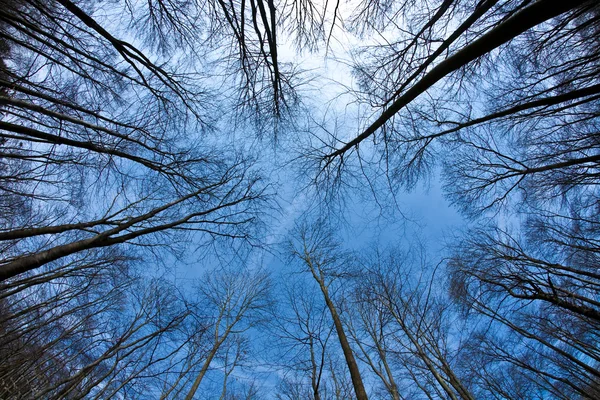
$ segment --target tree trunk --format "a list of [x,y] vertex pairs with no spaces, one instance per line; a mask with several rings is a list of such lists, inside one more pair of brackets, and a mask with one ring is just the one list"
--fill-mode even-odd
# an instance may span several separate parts
[[348,340],[344,331],[342,323],[335,307],[328,294],[327,288],[322,277],[318,276],[309,258],[306,259],[314,278],[318,283],[325,300],[327,306],[331,314],[338,337],[346,362],[348,366],[352,382],[357,400],[368,400],[368,399],[357,364]]

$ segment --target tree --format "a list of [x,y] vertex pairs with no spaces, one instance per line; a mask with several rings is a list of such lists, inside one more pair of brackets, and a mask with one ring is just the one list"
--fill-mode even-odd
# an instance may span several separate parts
[[299,228],[298,235],[299,240],[297,244],[292,244],[291,255],[303,263],[303,267],[309,272],[318,285],[332,319],[353,384],[355,395],[359,400],[368,399],[367,395],[358,366],[341,318],[339,309],[334,302],[334,295],[335,291],[333,284],[336,279],[348,273],[350,269],[346,264],[350,261],[339,249],[339,245],[335,243],[334,238],[323,221],[319,221],[313,226],[309,227],[308,225]]
[[356,317],[352,319],[353,336],[366,362],[383,383],[388,395],[392,398],[434,398],[471,399],[475,398],[461,376],[462,372],[456,362],[461,349],[462,334],[456,334],[460,331],[453,304],[444,295],[438,267],[432,269],[425,258],[423,246],[416,246],[404,250],[399,247],[362,253],[363,272],[355,286],[354,299]]
[[[503,354],[501,359],[510,364],[534,384],[552,393],[558,398],[592,398],[596,396],[595,383],[598,379],[598,356],[595,345],[598,322],[597,313],[597,278],[589,258],[583,260],[569,257],[569,245],[573,244],[577,252],[585,253],[587,249],[577,246],[576,242],[559,243],[548,240],[561,238],[559,226],[550,224],[551,232],[558,235],[552,238],[542,236],[540,231],[535,232],[539,236],[525,240],[511,236],[508,232],[499,229],[471,231],[468,238],[461,243],[459,251],[451,260],[454,295],[465,305],[489,319],[491,324],[503,326],[497,330],[504,332],[504,336],[480,335],[481,349]],[[523,350],[517,352],[508,351],[504,341],[510,338],[517,344],[510,345]],[[519,354],[526,351],[527,356]]]
[[0,317],[2,358],[0,377],[2,396],[8,398],[40,398],[55,399],[88,398],[107,399],[126,392],[131,396],[160,392],[154,376],[159,375],[168,380],[177,369],[181,348],[186,346],[191,339],[203,335],[203,325],[192,325],[192,310],[172,285],[164,280],[144,278],[136,274],[131,259],[113,252],[111,262],[101,258],[94,263],[89,258],[84,267],[77,263],[65,269],[49,283],[44,279],[15,281],[10,288],[2,293],[2,313]]
[[[376,272],[370,273],[371,270],[367,267],[356,282],[352,299],[354,313],[349,323],[352,339],[361,352],[356,356],[365,363],[381,381],[389,397],[394,400],[402,399],[398,385],[396,381],[398,377],[393,365],[394,355],[393,356],[396,341],[390,329],[392,319],[384,304],[375,293],[378,292]],[[407,391],[403,387],[403,392]]]
[[[248,350],[249,352],[249,343],[248,339],[240,335],[236,335],[229,343],[224,343],[226,346],[223,363],[224,365],[224,374],[221,394],[218,399],[222,400],[232,398],[237,398],[234,393],[228,385],[234,370],[246,361]],[[250,387],[246,398],[251,398],[253,395],[252,387]]]
[[[284,379],[282,383],[281,391],[291,397],[309,398],[315,400],[322,400],[322,395],[327,389],[327,362],[330,357],[329,345],[334,329],[327,309],[320,299],[320,294],[310,290],[310,286],[300,279],[294,279],[286,285],[286,290],[283,297],[278,301],[279,307],[273,311],[277,312],[273,317],[273,333],[279,340],[276,353],[280,365],[289,376]],[[311,388],[301,395],[293,391],[304,392],[303,387]]]
[[[517,398],[546,392],[560,398],[594,398],[598,368],[593,342],[597,315],[598,199],[598,5],[594,2],[562,2],[541,0],[533,2],[401,2],[393,5],[382,2],[365,2],[355,15],[355,29],[380,33],[385,42],[364,48],[354,65],[361,91],[358,100],[369,107],[374,116],[356,136],[332,135],[334,146],[323,146],[318,179],[328,181],[353,168],[353,155],[372,189],[375,177],[367,167],[374,165],[375,173],[384,172],[387,189],[411,188],[423,177],[440,166],[448,198],[468,216],[503,228],[470,229],[453,251],[449,266],[453,283],[453,293],[469,313],[469,322],[486,321],[494,326],[488,336],[489,324],[478,336],[470,354],[491,369],[476,372],[476,364],[470,363],[473,379],[487,395],[501,393]],[[364,23],[367,4],[373,7],[374,24]],[[418,12],[426,3],[430,12]]]
[[[216,122],[209,117],[208,87],[199,81],[197,72],[181,66],[163,63],[149,48],[141,49],[130,43],[117,38],[127,32],[110,33],[99,21],[99,3],[74,3],[67,0],[52,2],[21,1],[7,3],[0,12],[2,50],[2,108],[0,158],[3,171],[0,181],[2,259],[0,273],[4,301],[2,382],[5,395],[52,398],[110,397],[145,392],[158,396],[175,384],[170,377],[179,375],[184,347],[196,348],[207,322],[190,327],[194,307],[173,293],[169,285],[148,286],[143,278],[131,278],[130,264],[164,258],[166,250],[177,256],[190,241],[197,247],[219,237],[253,242],[259,205],[266,197],[251,158],[232,151],[224,157],[208,135]],[[185,45],[174,36],[162,37],[163,24],[153,33],[168,58]],[[161,8],[153,16],[167,16],[168,8]]]
[[[396,115],[441,80],[454,78],[460,85],[460,71],[476,60],[485,64],[485,56],[493,58],[496,49],[516,39],[530,35],[534,36],[528,42],[538,46],[537,55],[555,46],[561,37],[579,33],[586,36],[589,22],[576,25],[579,19],[594,18],[594,4],[588,1],[562,2],[549,0],[526,2],[505,7],[494,1],[484,1],[475,5],[446,1],[436,7],[430,7],[436,11],[421,18],[411,15],[411,8],[420,6],[407,1],[386,9],[384,4],[375,3],[376,11],[386,23],[382,28],[392,25],[394,16],[403,15],[411,19],[407,31],[401,32],[405,36],[387,46],[374,47],[375,56],[373,66],[356,65],[356,70],[374,104],[385,107],[384,111],[357,136],[348,141],[343,141],[341,147],[333,149],[323,157],[324,167],[328,166],[341,156],[348,153],[386,125],[381,142],[387,146],[407,146],[411,143],[389,123]],[[441,132],[436,135],[420,135],[410,141],[428,144],[433,140],[450,132]],[[377,25],[369,25],[368,21],[357,19],[357,23],[366,28],[377,30]],[[455,19],[459,26],[451,32],[445,29]],[[596,93],[594,89],[576,94],[575,98]],[[438,31],[443,37],[439,46],[433,46]],[[592,61],[593,54],[583,54],[583,61]],[[546,105],[542,104],[520,105],[526,109]],[[413,153],[418,157],[424,153],[424,147]],[[555,103],[570,100],[573,96],[565,96]],[[560,65],[561,70],[565,71],[574,65]],[[453,123],[436,119],[437,112],[431,122]],[[420,117],[426,122],[430,122],[420,113],[416,113],[415,117]],[[564,16],[560,22],[552,22],[553,18]],[[546,22],[550,23],[547,28],[536,29]],[[590,77],[586,74],[581,81],[585,81]],[[466,123],[473,126],[475,121],[471,120]],[[436,100],[436,105],[442,105],[442,101]],[[374,6],[366,2],[363,7]],[[512,114],[522,110],[514,108]],[[547,94],[545,89],[538,96]],[[494,119],[487,115],[484,120]],[[366,12],[359,8],[358,13]],[[551,40],[544,40],[547,35]]]
[[[313,284],[316,296],[308,299],[292,291],[278,332],[283,343],[295,350],[293,368],[281,381],[281,398],[368,398],[365,383],[375,383],[390,397],[539,399],[550,396],[563,399],[598,398],[600,357],[596,347],[600,317],[599,248],[599,193],[600,6],[592,0],[478,0],[362,1],[345,8],[340,2],[253,0],[110,2],[71,0],[7,0],[0,9],[0,343],[0,397],[39,398],[194,398],[217,363],[222,369],[221,398],[235,397],[234,371],[238,371],[247,345],[245,332],[263,322],[270,284],[265,274],[250,272],[238,263],[205,276],[194,295],[161,277],[160,262],[169,269],[219,240],[239,258],[244,246],[258,246],[273,204],[273,163],[264,156],[264,132],[293,131],[294,139],[319,142],[311,154],[294,160],[319,164],[315,184],[346,184],[349,189],[365,186],[380,200],[440,171],[447,197],[474,222],[433,272],[425,262],[344,251],[324,222],[298,229],[292,242],[292,258]],[[324,116],[302,104],[301,89],[310,77],[284,58],[290,44],[330,61],[341,32],[366,43],[350,53],[356,87],[351,93],[362,120],[333,116],[347,127],[330,130],[326,121],[335,107],[327,105]],[[245,397],[255,396],[254,385],[248,385]],[[334,329],[342,352],[331,340]],[[293,159],[285,147],[284,164]],[[447,278],[450,297],[442,290]]]
[[214,311],[212,326],[212,340],[209,350],[203,355],[204,361],[185,397],[188,400],[193,399],[214,358],[229,337],[239,335],[256,325],[263,318],[262,313],[269,304],[269,288],[270,284],[267,276],[260,271],[256,272],[231,270],[224,270],[207,273],[198,289],[201,293],[201,304],[208,304]]
[[[165,243],[165,236],[179,235],[179,241],[186,240],[185,232],[216,237],[250,238],[250,231],[239,230],[254,220],[253,203],[264,196],[259,177],[251,168],[251,159],[236,154],[226,157],[216,153],[218,149],[193,132],[211,128],[206,99],[192,74],[168,70],[174,66],[159,65],[134,46],[113,36],[94,19],[93,8],[88,12],[66,0],[53,3],[21,2],[2,10],[4,39],[9,45],[8,81],[2,82],[8,92],[2,98],[4,116],[0,124],[2,131],[2,158],[7,174],[1,178],[8,208],[18,209],[5,216],[1,239],[11,249],[3,256],[0,279],[4,280],[33,270],[78,252],[125,243],[145,246]],[[96,197],[96,202],[85,201],[86,197]]]

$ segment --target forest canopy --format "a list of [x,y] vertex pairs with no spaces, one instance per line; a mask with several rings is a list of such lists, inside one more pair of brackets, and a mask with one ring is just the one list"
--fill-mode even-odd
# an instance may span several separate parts
[[[1,0],[0,23],[0,398],[13,399],[508,399],[600,399],[600,5],[595,0],[350,0],[346,1],[276,0]],[[461,214],[461,222],[445,235],[443,245],[422,240],[444,224],[423,229],[402,199],[425,188],[441,188],[447,205]],[[376,214],[356,223],[355,214]],[[356,234],[357,223],[370,240]]]

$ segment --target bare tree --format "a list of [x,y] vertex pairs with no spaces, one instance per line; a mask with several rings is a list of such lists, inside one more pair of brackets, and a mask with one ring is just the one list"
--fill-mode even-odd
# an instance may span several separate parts
[[20,215],[11,210],[5,217],[0,239],[6,247],[0,265],[0,280],[9,279],[79,252],[126,243],[141,247],[206,237],[250,238],[251,232],[238,229],[254,220],[253,203],[263,197],[259,178],[251,169],[252,161],[238,153],[224,158],[215,146],[202,138],[198,133],[211,127],[212,122],[207,118],[208,104],[198,81],[190,74],[176,72],[171,65],[160,65],[135,46],[116,37],[95,20],[93,7],[88,11],[67,0],[54,2],[17,2],[2,10],[3,38],[9,45],[7,76],[2,84],[6,91],[2,98],[3,116],[0,126],[2,138],[1,159],[6,171],[0,178],[5,208],[19,208]]
[[[331,134],[334,145],[323,145],[318,180],[344,179],[344,166],[350,172],[346,178],[365,177],[373,189],[369,167],[383,174],[388,190],[413,187],[417,181],[440,165],[446,193],[451,201],[471,218],[485,217],[483,225],[498,217],[499,229],[471,229],[454,251],[450,265],[454,294],[469,312],[469,320],[483,330],[474,334],[474,342],[482,345],[470,347],[470,355],[489,367],[490,374],[465,361],[472,368],[467,391],[457,386],[460,396],[504,393],[512,399],[547,392],[559,398],[595,398],[598,367],[593,341],[598,308],[598,212],[598,5],[594,2],[562,2],[541,0],[508,2],[485,1],[363,2],[356,11],[352,26],[361,32],[381,34],[382,42],[365,48],[356,57],[355,69],[361,91],[358,100],[373,112],[357,135]],[[409,316],[406,296],[398,296],[404,300],[392,302],[406,307],[394,310],[400,329]],[[403,331],[413,347],[429,336],[424,333],[415,336],[407,324]],[[435,316],[423,317],[435,328]],[[351,175],[355,167],[364,174]]]
[[[310,387],[310,393],[303,395],[314,400],[322,400],[322,393],[326,390],[329,346],[334,330],[327,308],[322,302],[319,293],[314,293],[306,283],[299,279],[295,279],[286,285],[285,297],[280,300],[272,325],[273,333],[280,341],[276,357],[281,357],[278,362],[290,376],[282,386],[282,392],[291,392],[293,387],[300,392],[302,386]],[[288,393],[288,396],[294,397],[293,393]]]
[[[481,334],[478,339],[484,343],[481,347],[483,353],[501,354],[499,361],[511,364],[511,368],[520,371],[529,382],[551,392],[558,398],[593,398],[597,395],[594,383],[598,380],[598,354],[594,345],[598,322],[597,313],[597,278],[589,258],[570,258],[568,252],[574,250],[578,256],[583,256],[588,249],[578,246],[577,241],[557,243],[553,241],[561,237],[560,225],[549,224],[550,231],[544,232],[536,226],[535,236],[526,241],[515,237],[500,229],[472,231],[450,262],[453,279],[452,292],[466,307],[479,313],[495,325],[500,325],[504,336]],[[512,337],[514,352],[506,348],[508,339]],[[556,252],[555,246],[561,246],[561,252]],[[593,250],[588,256],[595,257]],[[520,356],[525,351],[528,357]],[[550,248],[543,249],[550,243]]]
[[3,355],[0,371],[2,397],[63,399],[68,398],[112,398],[119,393],[129,393],[132,397],[144,393],[153,393],[157,388],[153,376],[160,373],[166,378],[176,371],[180,351],[192,337],[203,335],[202,326],[195,326],[192,335],[182,334],[189,331],[191,311],[174,287],[166,281],[139,277],[131,267],[132,259],[113,251],[111,261],[107,262],[107,257],[76,260],[48,283],[45,279],[15,281],[2,294],[3,310],[0,323],[2,327],[1,347]]
[[[573,33],[586,28],[569,26],[569,22],[576,21],[584,15],[594,18],[592,10],[594,6],[591,2],[581,1],[567,3],[549,0],[532,2],[518,2],[509,6],[493,1],[485,1],[476,3],[443,1],[441,5],[429,7],[435,11],[422,17],[414,9],[421,6],[413,2],[402,2],[386,9],[383,3],[374,2],[383,19],[390,21],[386,24],[392,26],[397,15],[404,15],[410,22],[407,30],[398,29],[400,40],[385,46],[375,46],[373,51],[384,53],[380,57],[375,54],[373,67],[358,65],[356,69],[365,82],[365,89],[374,88],[369,94],[375,96],[383,91],[378,105],[386,108],[358,136],[342,142],[341,147],[330,150],[323,158],[323,163],[326,168],[344,154],[351,153],[353,149],[384,127],[382,142],[394,149],[394,142],[403,143],[403,136],[390,123],[394,117],[413,103],[419,97],[443,79],[451,79],[455,74],[485,56],[492,54],[494,50],[527,32],[533,33],[541,50],[556,44],[554,40],[545,41],[545,36],[555,39],[566,32]],[[566,15],[561,22],[548,29],[533,30],[538,26],[564,14]],[[357,23],[374,30],[378,27],[357,17]],[[434,46],[438,32],[442,37],[440,46]],[[453,30],[446,29],[451,22],[457,22],[457,28]],[[438,136],[433,135],[422,139],[425,144]],[[358,8],[359,15],[366,13],[365,9]],[[425,115],[413,114],[427,121]],[[364,7],[373,6],[366,1]]]
[[262,313],[269,304],[269,288],[270,284],[267,276],[261,272],[241,271],[231,269],[219,271],[212,271],[206,274],[198,289],[201,293],[201,304],[209,305],[215,313],[211,317],[212,340],[208,351],[203,356],[204,360],[199,371],[195,374],[195,378],[185,397],[187,400],[192,399],[197,391],[213,360],[228,338],[241,334],[257,324],[264,317]]
[[[298,229],[290,253],[315,286],[314,298],[290,291],[277,335],[297,353],[289,358],[295,363],[281,383],[280,398],[367,398],[366,382],[376,382],[393,400],[416,397],[463,399],[482,397],[533,399],[548,396],[565,399],[598,398],[600,358],[597,347],[600,316],[599,249],[600,7],[592,0],[363,0],[347,16],[340,2],[253,0],[165,0],[100,2],[76,0],[6,0],[0,11],[0,398],[194,398],[217,363],[222,367],[221,399],[237,396],[233,376],[244,358],[247,331],[263,321],[270,285],[268,278],[235,265],[206,275],[197,287],[198,299],[165,280],[152,277],[147,267],[221,240],[230,245],[258,245],[264,217],[270,210],[271,188],[244,140],[229,147],[226,124],[254,119],[253,137],[305,117],[299,90],[307,79],[301,70],[284,60],[281,43],[293,42],[298,52],[328,50],[338,28],[370,42],[352,53],[357,103],[368,115],[355,130],[324,132],[324,126],[311,126],[306,135],[320,143],[315,152],[319,167],[316,183],[336,184],[350,178],[363,179],[377,197],[381,181],[389,192],[411,187],[440,166],[448,198],[470,218],[486,217],[485,228],[470,229],[435,273],[423,262],[376,258],[356,264],[356,256],[345,252],[323,222]],[[448,267],[452,302],[442,288]],[[331,342],[335,329],[344,363]],[[470,327],[462,336],[455,331],[459,323]],[[253,384],[243,395],[256,396]]]
[[[396,380],[398,376],[393,364],[396,341],[390,328],[393,324],[393,319],[382,301],[372,295],[378,289],[373,289],[378,283],[374,273],[363,273],[356,283],[352,297],[353,306],[351,311],[353,316],[348,323],[353,341],[360,350],[357,356],[367,365],[380,380],[389,396],[394,400],[400,400],[402,397]],[[379,262],[380,252],[376,252],[376,261],[370,260],[372,262]],[[373,270],[367,267],[366,271]]]
[[351,271],[350,259],[342,253],[331,232],[327,227],[324,221],[319,221],[312,226],[300,227],[298,231],[298,242],[291,245],[292,256],[302,262],[304,268],[309,272],[318,285],[333,322],[352,381],[356,398],[360,400],[368,399],[359,368],[347,336],[343,321],[338,307],[335,303],[335,281]]
[[363,253],[364,270],[356,287],[355,297],[357,316],[353,322],[354,337],[367,363],[382,382],[391,398],[432,398],[471,399],[475,398],[461,376],[461,372],[456,363],[456,355],[460,350],[460,335],[451,332],[457,323],[452,304],[444,297],[437,269],[429,267],[421,252],[413,249],[408,252],[395,248],[382,251]]

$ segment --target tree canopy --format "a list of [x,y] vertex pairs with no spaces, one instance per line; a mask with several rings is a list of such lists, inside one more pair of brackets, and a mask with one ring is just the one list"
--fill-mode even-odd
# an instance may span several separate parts
[[[600,395],[600,7],[594,0],[363,0],[324,2],[309,0],[109,0],[3,0],[0,15],[0,397],[10,399],[156,398],[283,399],[597,399]],[[433,182],[463,218],[437,254],[417,238],[422,235],[402,200],[403,195]],[[364,244],[352,237],[352,215],[374,208],[379,216],[360,228],[375,233],[381,220],[403,225],[403,234]]]

